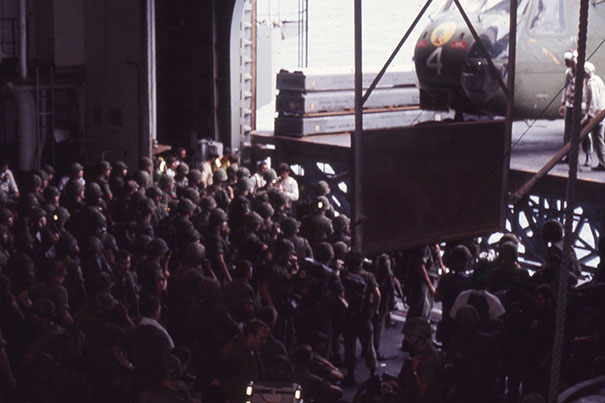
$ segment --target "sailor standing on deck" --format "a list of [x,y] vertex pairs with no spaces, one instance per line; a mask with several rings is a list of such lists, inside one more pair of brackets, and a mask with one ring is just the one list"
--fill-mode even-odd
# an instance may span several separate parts
[[[584,66],[586,74],[585,88],[587,112],[586,116],[582,119],[582,126],[585,125],[598,114],[605,109],[605,86],[601,78],[595,72],[595,66],[589,62],[585,62]],[[594,141],[596,153],[598,160],[598,165],[592,168],[594,171],[605,171],[605,152],[604,129],[603,123],[601,122],[590,132]]]
[[[577,50],[572,52],[566,52],[564,57],[567,68],[565,75],[565,87],[563,91],[561,102],[561,106],[559,109],[560,116],[564,118],[565,123],[564,130],[564,144],[568,143],[571,138],[572,122],[573,106],[575,90],[575,79],[577,59]],[[582,148],[586,155],[585,166],[590,166],[592,161],[591,157],[592,151],[592,143],[590,135],[587,135],[583,141]],[[565,163],[569,162],[567,156],[560,162]],[[583,117],[584,115],[584,103],[583,105]]]

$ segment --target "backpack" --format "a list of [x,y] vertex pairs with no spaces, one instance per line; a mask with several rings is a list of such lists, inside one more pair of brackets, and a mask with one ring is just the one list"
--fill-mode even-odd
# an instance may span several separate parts
[[365,299],[367,287],[367,283],[361,274],[352,272],[349,270],[344,270],[340,275],[343,286],[345,290],[345,299],[349,305],[348,312],[354,314],[361,314],[365,306]]

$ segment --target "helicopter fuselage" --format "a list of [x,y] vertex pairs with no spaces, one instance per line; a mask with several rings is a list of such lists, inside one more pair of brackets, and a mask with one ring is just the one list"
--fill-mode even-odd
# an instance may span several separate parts
[[[416,44],[414,59],[420,90],[420,101],[422,109],[437,110],[453,109],[457,112],[490,115],[505,115],[506,97],[467,25],[455,6],[451,6],[434,16],[433,20],[422,32]],[[530,0],[519,3],[517,29],[517,50],[515,84],[514,119],[537,118],[555,119],[559,117],[558,111],[566,68],[563,58],[565,52],[576,48],[578,13],[577,3],[566,0]],[[466,13],[492,58],[498,72],[506,83],[508,72],[508,1],[504,0],[485,10],[479,9]],[[594,52],[605,38],[605,3],[591,3],[587,55],[596,67],[605,71],[605,50]]]

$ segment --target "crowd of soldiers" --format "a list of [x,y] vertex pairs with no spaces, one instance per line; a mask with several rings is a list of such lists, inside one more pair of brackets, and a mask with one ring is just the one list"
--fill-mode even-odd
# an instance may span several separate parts
[[[251,172],[228,153],[189,168],[186,150],[178,150],[161,172],[152,160],[143,158],[137,171],[120,162],[85,169],[75,162],[66,176],[57,177],[52,166],[24,175],[17,184],[5,161],[0,171],[0,402],[246,402],[249,383],[300,384],[305,401],[336,402],[343,398],[342,385],[359,385],[354,402],[541,402],[547,391],[556,308],[554,293],[562,260],[562,225],[553,219],[544,224],[545,266],[531,276],[517,262],[518,239],[507,233],[499,243],[495,260],[486,259],[475,240],[448,243],[441,251],[438,245],[366,257],[350,251],[350,221],[331,207],[330,186],[323,181],[301,191],[287,163],[278,165],[277,173],[263,161]],[[605,291],[601,272],[589,283],[577,288],[578,264],[574,259],[571,292],[563,382],[567,385],[605,372],[605,345],[603,338]],[[399,374],[377,374],[377,360],[388,359],[380,353],[384,326],[395,326],[390,314],[399,298],[408,306],[401,347],[407,354]],[[368,380],[355,380],[356,342],[371,376]],[[442,303],[442,316],[434,334],[430,316],[434,299]]]

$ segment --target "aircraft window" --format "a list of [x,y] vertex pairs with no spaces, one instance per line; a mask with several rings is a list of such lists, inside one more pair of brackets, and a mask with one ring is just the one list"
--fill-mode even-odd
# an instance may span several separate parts
[[564,0],[539,0],[535,14],[531,21],[529,29],[531,33],[560,33],[565,31],[565,23]]

